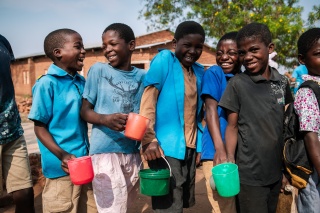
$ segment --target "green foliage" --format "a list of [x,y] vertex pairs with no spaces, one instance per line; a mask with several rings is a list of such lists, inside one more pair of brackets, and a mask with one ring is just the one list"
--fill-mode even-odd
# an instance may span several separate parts
[[320,5],[317,6],[315,5],[314,4],[312,12],[309,13],[308,20],[309,25],[312,27],[317,23],[315,22],[320,22]]
[[[298,0],[140,0],[145,3],[143,8],[140,12],[140,18],[144,18],[149,23],[148,30],[156,30],[166,28],[174,30],[178,23],[185,20],[195,20],[202,24],[206,32],[208,37],[218,39],[227,32],[233,31],[237,31],[247,24],[253,22],[258,22],[266,24],[270,28],[276,48],[277,54],[277,62],[286,66],[291,66],[296,62],[297,50],[296,43],[300,35],[305,29],[301,14],[303,8],[297,5]],[[317,20],[319,20],[320,6],[313,9],[316,11],[309,16],[309,23],[313,23]]]

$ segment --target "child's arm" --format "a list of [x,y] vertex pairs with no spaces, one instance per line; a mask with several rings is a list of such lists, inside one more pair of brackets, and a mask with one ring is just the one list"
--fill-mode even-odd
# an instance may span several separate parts
[[216,152],[213,159],[214,163],[215,164],[219,164],[224,162],[227,160],[227,156],[224,143],[223,143],[220,130],[220,126],[218,113],[217,109],[218,105],[218,102],[214,99],[207,95],[205,96],[206,114],[206,120],[208,129],[213,140],[214,146],[216,150]]
[[317,172],[318,176],[319,178],[320,176],[320,143],[318,139],[318,134],[314,132],[306,132],[304,139],[307,151],[312,162]]
[[159,144],[157,139],[156,138],[154,129],[155,119],[156,105],[159,92],[154,86],[149,86],[147,87],[146,87],[142,96],[140,107],[140,114],[150,119],[150,123],[146,133],[144,137],[141,142],[142,144],[141,153],[144,157],[145,160],[154,160],[164,155],[164,153]]
[[113,130],[117,131],[121,131],[125,130],[125,127],[128,115],[126,114],[119,113],[109,114],[101,114],[97,113],[93,110],[94,106],[86,99],[82,99],[81,116],[84,120],[92,124],[101,125],[103,125]]
[[234,159],[237,143],[238,127],[237,122],[238,124],[238,113],[227,110],[228,124],[226,128],[225,138],[226,142],[226,149],[228,161],[235,163],[235,157]]
[[35,134],[42,144],[60,160],[61,160],[61,166],[63,170],[67,173],[69,173],[68,167],[67,165],[67,161],[73,158],[77,158],[74,155],[70,154],[64,150],[60,148],[56,142],[54,140],[52,136],[49,132],[45,124],[41,122],[37,121],[34,121],[34,130]]

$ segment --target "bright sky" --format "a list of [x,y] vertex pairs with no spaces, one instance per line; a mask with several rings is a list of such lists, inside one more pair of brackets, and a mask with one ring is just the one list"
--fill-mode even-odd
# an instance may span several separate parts
[[[77,31],[82,36],[85,46],[101,45],[101,35],[104,29],[111,23],[120,22],[129,25],[133,30],[136,36],[142,35],[147,33],[146,22],[142,19],[138,20],[139,13],[138,12],[143,6],[142,0],[51,0],[0,0],[0,33],[8,39],[13,49],[16,58],[38,53],[43,52],[43,41],[46,35],[52,31],[61,28],[69,28]],[[307,18],[307,14],[311,9],[315,1],[309,0],[300,0],[304,7],[303,18]]]

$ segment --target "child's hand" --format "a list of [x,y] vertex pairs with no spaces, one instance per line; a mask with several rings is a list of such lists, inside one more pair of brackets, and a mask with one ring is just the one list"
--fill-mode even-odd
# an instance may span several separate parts
[[227,162],[235,163],[234,155],[228,154],[227,155]]
[[127,121],[128,116],[127,114],[117,113],[113,113],[115,114],[103,115],[102,114],[101,123],[101,124],[113,130],[117,131],[121,131],[125,130],[125,126]]
[[69,174],[68,163],[67,165],[68,160],[76,158],[77,157],[73,155],[68,153],[65,153],[62,157],[61,162],[61,166],[64,172],[67,172],[65,173]]
[[215,154],[213,160],[214,165],[217,165],[228,161],[227,155],[225,149],[223,148],[221,149],[217,149]]
[[286,186],[289,185],[290,185],[290,183],[284,174],[283,173],[282,182],[282,183],[280,191],[283,193],[285,189]]
[[157,142],[152,142],[147,144],[146,144],[142,146],[142,154],[145,160],[149,161],[150,160],[154,160],[163,156],[164,156],[164,152],[163,151]]

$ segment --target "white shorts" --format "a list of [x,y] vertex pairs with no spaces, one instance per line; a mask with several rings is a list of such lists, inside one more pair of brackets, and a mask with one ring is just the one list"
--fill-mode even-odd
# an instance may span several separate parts
[[132,154],[112,153],[106,153],[104,154],[97,154],[92,156],[92,160],[94,172],[95,175],[92,183],[94,195],[98,211],[105,213],[115,213],[113,212],[122,213],[126,213],[128,208],[133,204],[137,195],[139,188],[139,179],[138,175],[140,168],[141,158],[139,153]]

